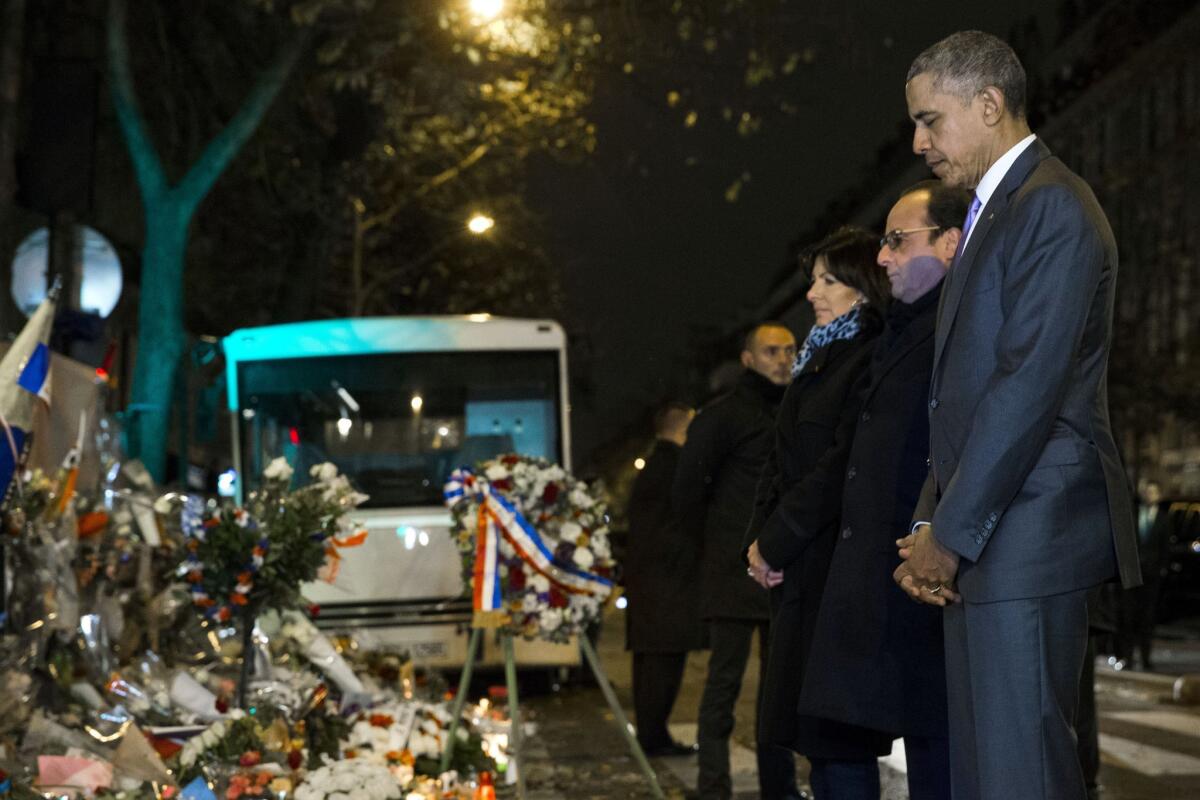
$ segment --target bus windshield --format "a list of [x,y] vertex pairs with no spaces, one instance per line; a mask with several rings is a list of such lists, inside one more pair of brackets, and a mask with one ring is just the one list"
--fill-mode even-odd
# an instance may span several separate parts
[[359,491],[369,494],[368,507],[440,506],[442,487],[451,470],[511,451],[561,462],[562,446],[559,416],[559,354],[549,351],[469,351],[373,354],[250,361],[238,363],[238,411],[245,489],[253,489],[268,462],[284,455],[303,481],[312,465],[331,460]]

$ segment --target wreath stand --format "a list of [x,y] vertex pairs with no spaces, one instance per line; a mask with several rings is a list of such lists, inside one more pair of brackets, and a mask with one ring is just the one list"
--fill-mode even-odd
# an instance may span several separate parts
[[[645,776],[654,797],[661,800],[665,798],[654,771],[636,738],[601,664],[593,646],[586,634],[580,634],[577,639],[592,673],[600,687],[631,752]],[[510,747],[517,772],[517,797],[521,800],[525,799],[525,774],[521,763],[523,733],[520,721],[516,668],[512,635],[502,631],[500,635],[505,661],[505,672],[509,711],[511,720]],[[472,627],[466,658],[453,704],[447,742],[441,761],[441,771],[445,772],[449,767],[456,741],[459,724],[484,628]]]

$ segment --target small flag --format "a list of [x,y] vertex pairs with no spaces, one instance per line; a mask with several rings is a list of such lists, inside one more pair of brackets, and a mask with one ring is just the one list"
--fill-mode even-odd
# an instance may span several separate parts
[[0,426],[3,430],[0,440],[0,496],[6,497],[14,476],[22,461],[28,445],[34,417],[35,397],[49,403],[51,354],[47,345],[52,328],[58,292],[58,282],[31,317],[0,361]]

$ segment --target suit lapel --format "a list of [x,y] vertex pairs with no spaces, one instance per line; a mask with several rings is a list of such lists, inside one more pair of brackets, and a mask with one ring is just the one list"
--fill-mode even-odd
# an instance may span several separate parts
[[959,308],[971,269],[993,226],[1008,207],[1011,195],[1021,186],[1039,163],[1051,154],[1041,139],[1036,139],[1015,161],[980,212],[976,220],[967,245],[951,266],[944,291],[940,299],[935,342],[934,367],[936,371]]

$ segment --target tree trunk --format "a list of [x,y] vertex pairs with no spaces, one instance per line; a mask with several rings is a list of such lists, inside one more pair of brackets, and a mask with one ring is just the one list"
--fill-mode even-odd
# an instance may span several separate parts
[[[131,455],[140,458],[157,481],[164,481],[171,400],[174,390],[174,378],[185,344],[183,325],[183,277],[189,225],[196,209],[223,172],[253,134],[304,50],[309,32],[302,28],[259,76],[234,118],[211,140],[177,185],[169,186],[159,154],[152,141],[136,97],[125,30],[128,0],[110,0],[106,28],[110,86],[116,116],[130,155],[143,202],[147,236],[143,253],[139,314],[138,353],[133,382]],[[180,453],[180,475],[186,470],[187,453]]]
[[14,216],[16,188],[15,155],[23,59],[23,43],[26,0],[3,0],[3,6],[0,10],[0,332],[15,330],[19,325],[19,315],[8,289],[11,282],[11,257],[15,245]]
[[[182,326],[183,276],[188,225],[191,213],[178,207],[179,203],[168,199],[154,201],[146,199],[146,235],[140,291],[138,349],[132,389],[130,444],[155,479],[162,481],[166,474],[166,458],[170,419],[170,400],[173,395],[176,373],[185,345],[185,334]],[[186,469],[187,453],[180,453],[180,476]]]

